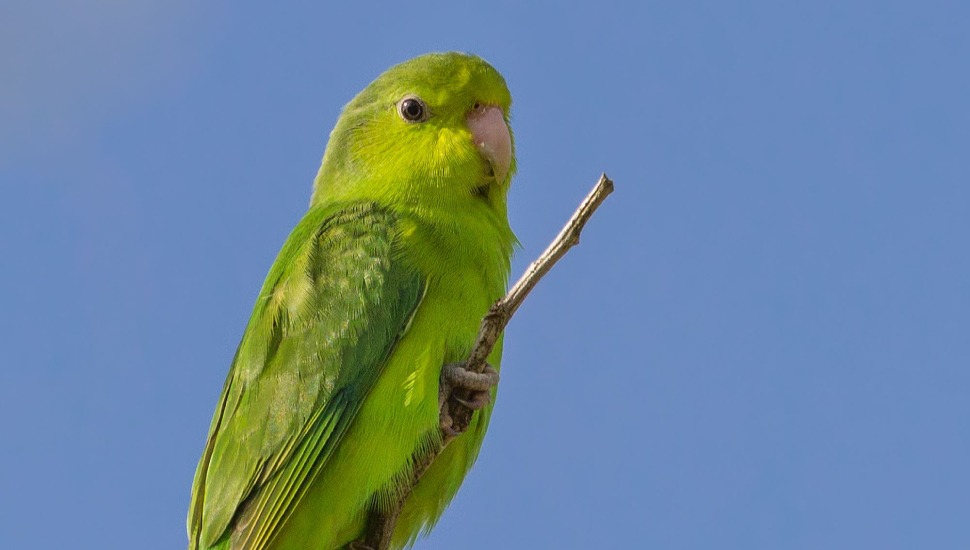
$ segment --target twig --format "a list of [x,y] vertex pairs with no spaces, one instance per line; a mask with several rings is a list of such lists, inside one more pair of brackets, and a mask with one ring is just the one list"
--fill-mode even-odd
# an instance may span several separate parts
[[[579,243],[581,231],[598,207],[614,189],[613,182],[603,173],[596,184],[554,240],[526,270],[505,296],[493,305],[483,319],[475,344],[465,365],[465,369],[481,373],[486,367],[486,360],[509,321],[529,293],[546,273],[565,255],[568,250]],[[416,457],[410,487],[405,487],[395,509],[381,513],[373,511],[369,517],[364,542],[366,546],[375,550],[387,550],[400,509],[424,473],[444,448],[455,436],[443,434],[441,443],[425,455]],[[460,432],[469,424],[473,411],[450,400],[449,405],[455,424],[463,429],[456,430]]]
[[614,189],[613,182],[603,173],[596,184],[557,236],[536,260],[532,262],[523,274],[503,298],[494,304],[483,319],[475,345],[466,364],[466,369],[483,373],[487,358],[504,329],[521,304],[543,276],[565,255],[568,250],[579,243],[582,229],[598,207]]

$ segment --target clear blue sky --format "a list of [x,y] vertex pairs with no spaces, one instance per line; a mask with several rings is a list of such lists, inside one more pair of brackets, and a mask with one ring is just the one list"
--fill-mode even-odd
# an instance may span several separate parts
[[499,403],[480,461],[424,549],[572,548],[754,549],[969,548],[970,538],[970,8],[966,2],[592,2],[585,5],[493,1],[463,7],[418,1],[346,6],[149,1],[21,2],[5,6],[0,17],[0,239],[3,251],[0,392],[0,548],[181,548],[191,479],[222,382],[261,281],[285,236],[303,213],[325,141],[342,105],[383,69],[419,53],[453,49],[480,53],[504,73],[512,91],[520,170],[511,194],[510,218],[523,244],[514,267],[516,275],[546,245],[602,170],[614,177],[618,189],[589,226],[582,242],[538,288],[509,327]]

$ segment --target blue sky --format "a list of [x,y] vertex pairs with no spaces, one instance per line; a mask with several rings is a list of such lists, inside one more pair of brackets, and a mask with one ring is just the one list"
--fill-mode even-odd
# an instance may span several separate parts
[[285,236],[306,208],[312,179],[339,108],[386,67],[426,51],[458,49],[483,55],[504,73],[511,89],[520,170],[510,197],[510,219],[523,245],[515,261],[515,275],[548,243],[602,170],[614,177],[618,188],[587,228],[583,240],[531,296],[509,327],[499,402],[481,458],[439,526],[418,548],[890,549],[970,547],[970,252],[970,7],[964,2],[743,2],[587,3],[386,4],[257,6],[245,2],[23,2],[4,7],[0,23],[0,239],[4,254],[0,408],[5,443],[0,454],[0,546],[7,548],[180,548],[192,475],[219,390],[260,283]]

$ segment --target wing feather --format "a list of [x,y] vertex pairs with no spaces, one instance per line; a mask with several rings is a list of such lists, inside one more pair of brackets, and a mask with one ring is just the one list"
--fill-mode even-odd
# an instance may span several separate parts
[[396,215],[367,203],[347,206],[311,209],[289,237],[267,277],[231,367],[195,478],[188,520],[190,549],[209,548],[231,536],[232,548],[259,550],[267,546],[339,443],[396,344],[406,330],[422,296],[423,282],[417,272],[403,263],[396,251]]

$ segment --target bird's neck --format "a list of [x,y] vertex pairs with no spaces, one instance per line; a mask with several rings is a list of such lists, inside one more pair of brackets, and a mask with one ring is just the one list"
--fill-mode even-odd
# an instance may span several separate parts
[[432,211],[419,207],[404,207],[402,214],[402,244],[410,253],[406,256],[419,259],[417,267],[432,282],[436,281],[465,293],[479,293],[490,303],[503,296],[508,280],[512,252],[517,241],[509,225],[504,208],[498,210],[481,197],[469,197],[468,201],[459,202],[448,209],[436,208]]

